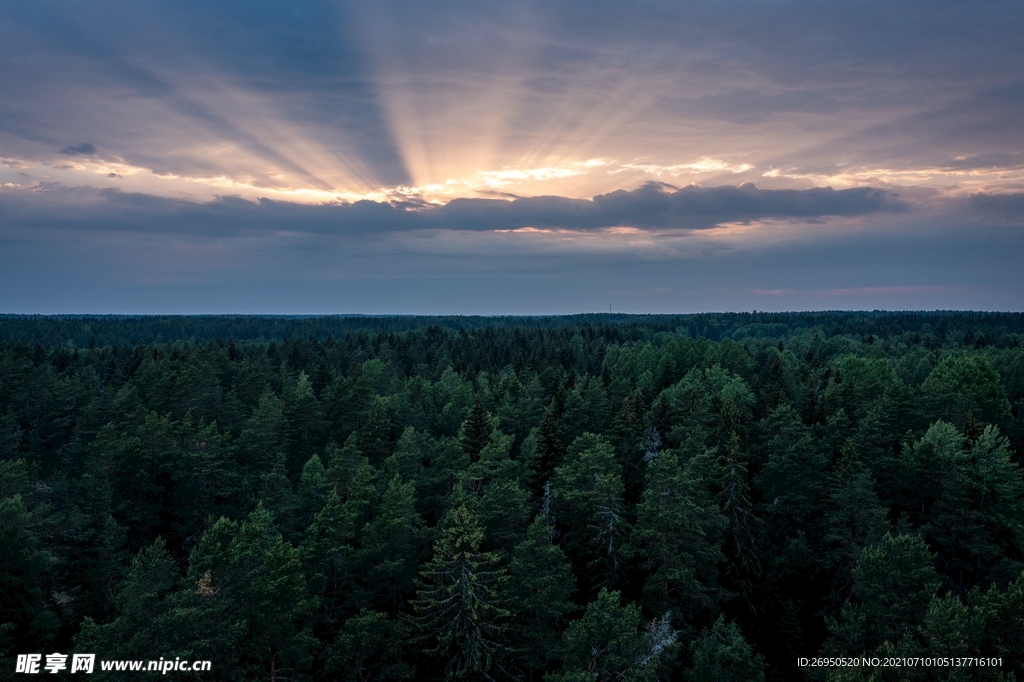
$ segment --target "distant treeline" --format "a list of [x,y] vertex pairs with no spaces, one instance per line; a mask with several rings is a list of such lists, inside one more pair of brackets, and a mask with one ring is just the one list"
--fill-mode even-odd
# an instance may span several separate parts
[[[534,317],[2,317],[0,325],[0,679],[11,677],[17,653],[90,652],[104,659],[209,659],[214,667],[192,679],[389,680],[411,679],[580,680],[1006,680],[1024,678],[1024,315],[996,313],[837,313]],[[797,659],[820,657],[984,657],[1000,664],[986,667],[800,668]]]
[[[336,338],[356,331],[399,332],[435,326],[451,330],[489,328],[565,328],[594,327],[604,334],[631,339],[641,334],[668,331],[711,340],[754,338],[782,338],[814,328],[825,336],[848,335],[872,335],[879,339],[911,332],[931,335],[942,345],[947,335],[971,331],[973,344],[1011,344],[1013,335],[1024,335],[1024,313],[998,313],[943,311],[927,312],[858,312],[828,311],[815,313],[732,313],[677,315],[584,314],[563,316],[330,316],[187,315],[181,316],[0,315],[0,343],[23,343],[84,348],[101,346],[193,340],[280,341],[293,337]],[[955,342],[964,343],[962,335]]]

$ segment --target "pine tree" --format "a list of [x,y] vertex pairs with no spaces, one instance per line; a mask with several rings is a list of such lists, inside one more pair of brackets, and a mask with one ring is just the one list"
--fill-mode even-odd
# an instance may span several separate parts
[[239,451],[239,455],[251,478],[257,480],[276,464],[278,452],[283,452],[285,436],[284,431],[284,420],[281,401],[268,388],[261,396],[257,405],[244,427],[236,445]]
[[49,640],[57,625],[57,620],[46,599],[46,579],[53,563],[50,553],[31,531],[32,515],[24,506],[20,493],[0,500],[0,546],[6,548],[0,554],[0,645],[0,649],[7,658],[18,652],[31,651],[41,645],[36,642]]
[[392,453],[398,437],[393,400],[389,397],[377,397],[373,400],[367,413],[365,422],[359,432],[356,444],[360,452],[368,458],[371,464],[378,467]]
[[902,508],[907,511],[912,522],[919,524],[922,534],[937,551],[939,566],[957,588],[963,590],[987,578],[1009,580],[1024,568],[1024,484],[1019,468],[1010,458],[1009,445],[995,427],[988,426],[975,443],[970,444],[959,430],[949,423],[937,421],[917,443],[908,443],[901,456],[902,474]]
[[272,515],[277,521],[279,527],[290,537],[294,537],[301,529],[297,524],[296,512],[298,508],[298,501],[294,493],[293,485],[287,474],[286,467],[286,459],[284,453],[278,453],[276,465],[262,477],[258,491],[258,500]]
[[962,426],[968,414],[973,413],[984,422],[993,423],[1005,427],[1011,419],[1011,405],[1007,397],[998,372],[994,369],[985,355],[954,356],[948,355],[933,369],[921,387],[923,395],[931,401],[943,420]]
[[827,478],[828,458],[821,450],[808,428],[801,423],[796,412],[788,404],[776,409],[766,420],[764,428],[769,438],[765,447],[767,458],[755,483],[763,496],[762,511],[772,532],[775,544],[780,546],[798,532],[814,537],[820,533],[818,519],[821,514]]
[[478,676],[491,680],[491,672],[500,657],[509,652],[503,643],[506,620],[511,613],[505,608],[504,585],[507,578],[495,554],[480,551],[483,535],[479,522],[464,504],[450,511],[444,522],[440,537],[434,544],[433,556],[421,572],[421,581],[413,607],[417,615],[416,622],[429,646],[428,652],[444,662],[446,675],[456,679]]
[[240,513],[237,503],[243,479],[233,458],[229,457],[230,449],[225,438],[219,431],[216,422],[193,427],[191,419],[187,418],[175,428],[176,449],[169,470],[173,485],[173,527],[177,536],[190,545],[200,536],[208,517]]
[[852,581],[852,570],[864,547],[878,542],[888,525],[885,510],[876,496],[870,472],[860,459],[853,445],[849,441],[830,478],[826,497],[824,546],[826,550],[825,560],[832,573],[833,589],[829,599],[840,604],[845,599]]
[[319,456],[314,454],[304,464],[300,478],[296,498],[296,507],[297,523],[300,528],[305,528],[311,523],[314,515],[323,505],[330,487],[327,480],[326,471]]
[[355,551],[355,523],[359,505],[355,502],[344,502],[335,490],[331,490],[322,508],[317,513],[304,535],[299,551],[300,556],[311,593],[319,597],[321,606],[320,621],[330,628],[336,627],[341,617],[341,610],[351,594]]
[[349,499],[352,495],[352,489],[357,473],[361,467],[369,466],[368,460],[358,449],[355,434],[350,434],[342,447],[332,444],[327,447],[328,464],[325,474],[327,480],[338,492],[343,499]]
[[514,480],[497,480],[487,487],[477,502],[476,510],[484,529],[486,541],[485,548],[493,549],[507,556],[518,541],[522,538],[530,520],[530,515],[535,508],[530,498],[530,494]]
[[106,614],[113,601],[120,583],[131,560],[131,553],[126,550],[127,536],[124,530],[109,513],[103,520],[103,524],[98,535],[94,554],[90,557],[89,566],[91,576],[93,601],[99,614]]
[[238,655],[237,668],[222,671],[224,679],[291,676],[309,664],[311,650],[315,641],[306,627],[317,602],[308,593],[299,554],[276,530],[271,513],[260,505],[241,524],[222,518],[207,530],[190,556],[189,567],[181,589],[173,596],[173,608],[161,622],[162,627],[179,640],[190,658],[214,659],[227,647]]

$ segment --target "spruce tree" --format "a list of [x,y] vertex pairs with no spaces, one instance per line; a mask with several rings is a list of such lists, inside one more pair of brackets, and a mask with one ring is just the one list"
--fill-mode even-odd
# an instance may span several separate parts
[[575,579],[565,554],[553,541],[554,532],[542,516],[537,516],[528,529],[526,539],[516,546],[509,568],[509,593],[519,625],[514,634],[515,647],[519,652],[528,673],[542,670],[555,655],[553,644],[564,627],[566,618],[576,607],[571,600],[575,587]]
[[490,440],[493,427],[491,418],[481,400],[477,398],[462,425],[459,432],[459,443],[464,452],[470,457],[471,461],[475,460]]
[[559,435],[557,425],[557,418],[553,409],[550,407],[545,410],[539,429],[536,448],[537,464],[537,473],[536,480],[541,486],[549,480],[556,467],[560,465],[565,452],[565,446]]
[[97,624],[90,618],[86,618],[76,639],[76,649],[84,651],[104,651],[109,657],[138,658],[155,658],[170,654],[167,638],[161,636],[159,623],[164,621],[171,603],[167,597],[178,581],[179,572],[161,537],[150,546],[141,550],[132,561],[128,574],[114,598],[115,616],[109,623]]
[[757,550],[757,519],[753,513],[750,497],[746,459],[741,451],[738,437],[735,432],[718,455],[717,462],[717,502],[727,521],[725,541],[723,548],[726,558],[726,575],[728,587],[741,593],[749,598],[753,582],[759,574],[761,566]]
[[450,678],[460,679],[479,676],[490,680],[500,657],[509,652],[503,642],[507,619],[510,613],[505,606],[505,570],[499,566],[497,554],[479,551],[484,537],[479,522],[466,506],[462,505],[450,511],[444,521],[440,537],[434,544],[433,556],[422,570],[417,595],[412,604],[417,616],[416,623],[426,644],[428,652],[443,662],[446,673]]
[[624,502],[621,468],[611,445],[603,437],[592,434],[584,434],[574,441],[563,465],[556,470],[551,489],[554,499],[557,519],[563,520],[566,536],[566,550],[581,569],[581,573],[593,587],[614,586],[620,578],[623,567],[622,550],[629,533],[629,525]]
[[362,587],[353,593],[353,600],[360,608],[371,607],[393,614],[399,611],[413,592],[417,567],[425,554],[426,544],[422,520],[416,510],[416,489],[414,481],[403,481],[397,473],[381,488],[379,502],[369,510],[371,517],[363,526],[359,534],[360,548],[356,554],[356,571]]
[[720,537],[726,523],[717,508],[703,509],[696,504],[674,453],[665,452],[649,463],[643,495],[637,511],[637,521],[630,540],[630,550],[640,557],[642,566],[648,573],[643,589],[648,607],[659,614],[671,610],[678,623],[683,618],[690,619],[712,607],[717,596],[717,566],[724,558],[719,548]]

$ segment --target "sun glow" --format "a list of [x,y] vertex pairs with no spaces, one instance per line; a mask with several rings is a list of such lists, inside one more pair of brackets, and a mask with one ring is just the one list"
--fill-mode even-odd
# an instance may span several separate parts
[[692,175],[713,172],[743,173],[754,168],[751,164],[734,164],[718,159],[704,157],[690,163],[670,165],[642,164],[630,163],[624,164],[612,173],[618,173],[629,170],[633,170],[656,176],[671,175],[675,177],[682,175]]
[[129,108],[135,117],[120,149],[99,139],[57,153],[50,144],[38,154],[0,158],[0,185],[7,191],[49,183],[107,188],[201,201],[224,196],[304,203],[400,202],[412,210],[417,204],[443,204],[458,198],[553,196],[582,199],[651,182],[731,186],[753,181],[766,188],[848,187],[875,185],[931,187],[950,194],[1024,187],[1024,164],[1018,155],[1002,166],[959,168],[972,159],[967,155],[950,156],[950,165],[892,168],[881,164],[852,166],[844,153],[838,163],[783,164],[777,157],[812,143],[822,148],[842,130],[767,133],[706,119],[698,124],[659,113],[664,93],[680,89],[674,72],[628,77],[613,69],[549,74],[539,81],[529,52],[511,42],[482,64],[423,67],[424,54],[394,50],[394,44],[373,37],[395,33],[388,17],[369,9],[358,20],[373,84],[370,129],[333,118],[307,114],[324,109],[312,93],[258,89],[208,70],[202,77],[167,74],[181,101],[171,105],[150,97],[95,105],[109,107],[110,121]]

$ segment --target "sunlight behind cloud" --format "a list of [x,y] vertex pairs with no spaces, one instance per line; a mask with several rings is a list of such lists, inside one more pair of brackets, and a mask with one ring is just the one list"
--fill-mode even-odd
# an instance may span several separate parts
[[747,164],[732,164],[722,160],[707,157],[703,157],[697,161],[689,163],[664,166],[655,164],[647,164],[627,163],[611,173],[618,173],[628,170],[636,170],[654,176],[670,175],[674,176],[716,172],[740,173],[752,170],[754,166]]
[[[1024,187],[1024,162],[1006,149],[1013,139],[957,138],[957,148],[924,146],[916,136],[934,120],[958,126],[964,106],[944,110],[976,86],[971,80],[908,99],[904,92],[910,75],[875,80],[869,92],[860,81],[891,67],[867,53],[847,64],[831,53],[802,55],[819,70],[781,79],[760,57],[780,48],[751,35],[743,44],[749,53],[737,51],[731,35],[695,35],[684,16],[622,17],[608,25],[583,23],[551,6],[536,4],[497,8],[427,7],[381,3],[346,5],[320,22],[288,24],[306,40],[264,46],[266,55],[243,58],[211,38],[160,31],[127,36],[105,35],[109,52],[70,61],[58,53],[49,74],[60,82],[45,90],[28,78],[5,77],[21,89],[10,120],[37,121],[40,131],[22,134],[0,128],[0,184],[10,191],[56,183],[207,201],[224,196],[317,204],[361,201],[442,204],[454,199],[553,196],[584,199],[656,181],[667,185],[734,186],[753,181],[768,188],[857,187],[923,188],[951,195]],[[836,83],[853,72],[860,74],[841,87]],[[985,94],[987,110],[999,103]],[[864,141],[887,140],[867,149]]]

